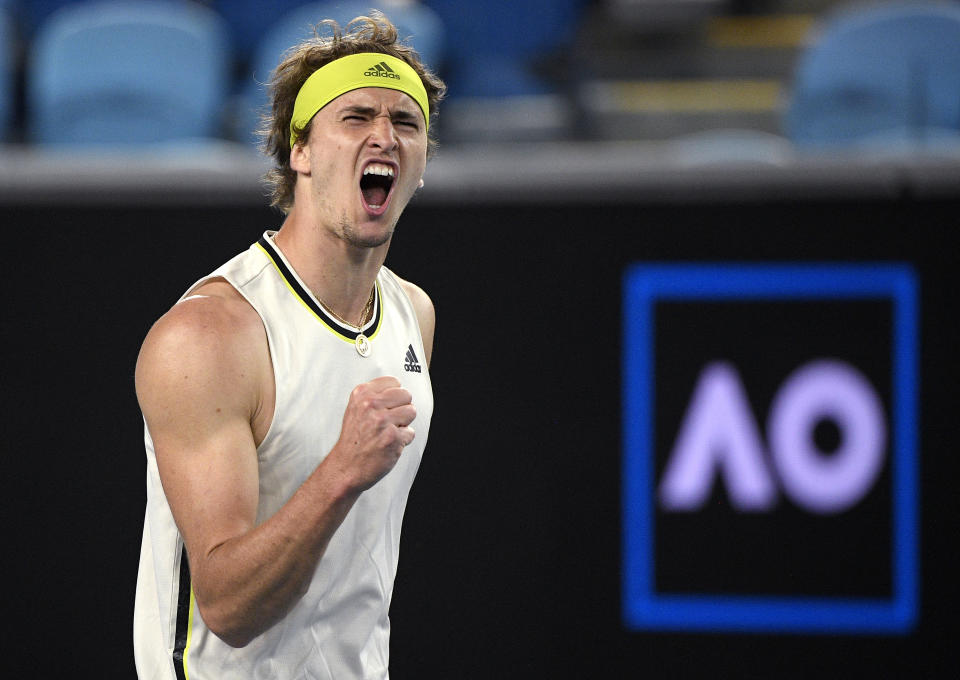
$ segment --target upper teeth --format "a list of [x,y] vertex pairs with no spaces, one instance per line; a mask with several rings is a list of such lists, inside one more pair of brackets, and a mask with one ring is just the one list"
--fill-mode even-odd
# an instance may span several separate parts
[[386,165],[376,163],[372,163],[365,168],[363,172],[364,175],[374,174],[376,175],[394,177],[394,171],[393,167]]

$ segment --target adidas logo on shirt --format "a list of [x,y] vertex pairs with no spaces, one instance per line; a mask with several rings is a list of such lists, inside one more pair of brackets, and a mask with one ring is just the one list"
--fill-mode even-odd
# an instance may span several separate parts
[[410,372],[421,373],[421,367],[415,354],[411,343],[409,346],[405,357],[404,370]]
[[381,62],[369,68],[364,74],[364,76],[373,77],[382,77],[387,78],[400,79],[400,76],[395,73],[385,62]]

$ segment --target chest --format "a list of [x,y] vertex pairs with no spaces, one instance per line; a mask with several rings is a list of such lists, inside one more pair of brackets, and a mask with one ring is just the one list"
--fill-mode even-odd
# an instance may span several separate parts
[[273,404],[259,429],[265,433],[258,449],[261,471],[261,497],[285,498],[310,474],[337,442],[341,431],[343,416],[351,393],[357,385],[385,376],[396,377],[412,395],[417,417],[411,425],[417,433],[415,441],[403,453],[414,474],[422,455],[433,409],[432,388],[415,315],[408,305],[384,295],[381,319],[375,329],[369,329],[368,352],[361,356],[353,339],[344,337],[298,305],[285,302],[273,305],[261,314],[267,334],[273,377],[266,396]]

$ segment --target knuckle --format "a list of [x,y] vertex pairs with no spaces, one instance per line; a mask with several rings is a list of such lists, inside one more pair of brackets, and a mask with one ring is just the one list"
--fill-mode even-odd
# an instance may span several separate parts
[[402,449],[404,445],[402,436],[397,428],[393,428],[393,430],[390,434],[387,447],[392,452]]

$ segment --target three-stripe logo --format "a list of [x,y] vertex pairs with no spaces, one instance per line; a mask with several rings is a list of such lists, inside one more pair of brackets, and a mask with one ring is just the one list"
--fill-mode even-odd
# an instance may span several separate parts
[[404,369],[405,371],[410,372],[420,373],[423,371],[411,344],[408,347],[405,358]]
[[393,71],[387,63],[382,61],[368,68],[364,75],[368,77],[378,77],[400,79],[400,76]]

